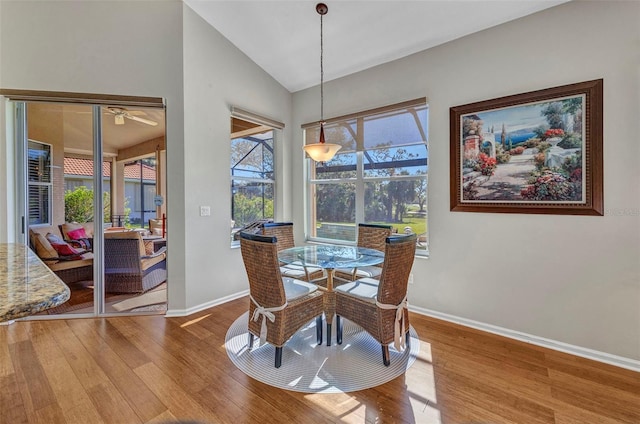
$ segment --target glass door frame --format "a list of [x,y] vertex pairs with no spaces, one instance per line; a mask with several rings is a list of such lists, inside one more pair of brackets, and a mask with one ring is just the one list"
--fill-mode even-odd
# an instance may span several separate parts
[[[7,181],[9,190],[15,190],[12,196],[15,204],[11,209],[15,215],[7,222],[13,222],[13,230],[8,229],[16,242],[29,245],[28,204],[27,188],[28,182],[26,157],[28,142],[28,126],[27,103],[32,102],[90,105],[92,111],[93,153],[93,164],[102,164],[104,159],[102,133],[102,107],[116,105],[126,107],[142,107],[160,109],[164,111],[163,115],[166,120],[166,107],[164,98],[56,92],[51,92],[24,90],[0,89],[0,98],[5,99],[7,127],[13,124],[14,128],[7,128],[7,154],[15,158],[16,167],[11,174],[15,180]],[[104,246],[103,237],[94,237],[93,246],[94,260],[93,265],[94,297],[93,301],[94,309],[93,313],[66,313],[58,315],[47,315],[45,319],[60,318],[82,318],[86,317],[122,315],[118,313],[105,312],[104,265]],[[94,234],[102,235],[104,231],[103,184],[102,166],[93,166],[93,180]],[[45,316],[32,316],[24,319],[43,319]]]

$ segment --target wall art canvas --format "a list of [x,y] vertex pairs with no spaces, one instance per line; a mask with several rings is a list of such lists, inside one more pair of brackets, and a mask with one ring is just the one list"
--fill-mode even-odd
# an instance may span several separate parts
[[494,99],[450,108],[451,142],[451,210],[473,212],[537,213],[596,215],[603,215],[602,124],[602,80],[595,80]]

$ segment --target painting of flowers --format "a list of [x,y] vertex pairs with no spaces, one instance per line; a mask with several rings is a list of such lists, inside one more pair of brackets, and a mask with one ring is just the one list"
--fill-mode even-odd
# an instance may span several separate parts
[[451,108],[451,209],[455,211],[582,214],[587,215],[602,215],[602,79],[495,99]]

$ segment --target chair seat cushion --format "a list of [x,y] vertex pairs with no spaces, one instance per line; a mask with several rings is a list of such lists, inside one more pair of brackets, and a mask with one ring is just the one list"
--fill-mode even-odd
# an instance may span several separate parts
[[283,284],[287,301],[291,301],[307,295],[317,290],[319,288],[314,284],[308,283],[304,281],[284,277],[283,280]]
[[80,255],[79,259],[75,260],[63,260],[53,263],[48,263],[49,268],[54,271],[59,271],[78,268],[88,266],[93,266],[93,255],[91,252]]
[[372,278],[364,278],[352,282],[343,284],[335,287],[335,291],[363,299],[372,303],[375,303],[378,290],[379,281]]
[[[305,268],[303,266],[294,264],[287,264],[280,267],[280,270],[283,277],[288,277],[296,279],[302,279],[306,278]],[[318,272],[322,272],[322,268],[312,267],[307,267],[306,269],[310,276]]]
[[140,259],[141,265],[141,269],[144,271],[156,264],[165,260],[166,256],[166,255],[163,251],[163,253],[148,258],[144,258]]
[[[382,268],[378,266],[365,266],[356,268],[356,279],[363,278],[379,278],[382,272]],[[340,269],[335,272],[341,275],[347,274],[352,275],[354,270],[352,267],[348,269]]]

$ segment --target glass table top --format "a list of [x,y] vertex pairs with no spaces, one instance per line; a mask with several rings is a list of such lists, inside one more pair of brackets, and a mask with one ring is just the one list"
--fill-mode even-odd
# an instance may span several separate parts
[[278,253],[278,259],[282,262],[289,264],[297,264],[305,266],[314,266],[326,269],[347,268],[360,267],[379,264],[384,261],[384,253],[374,249],[365,248],[353,246],[337,245],[310,245],[306,246],[301,246],[283,250]]

